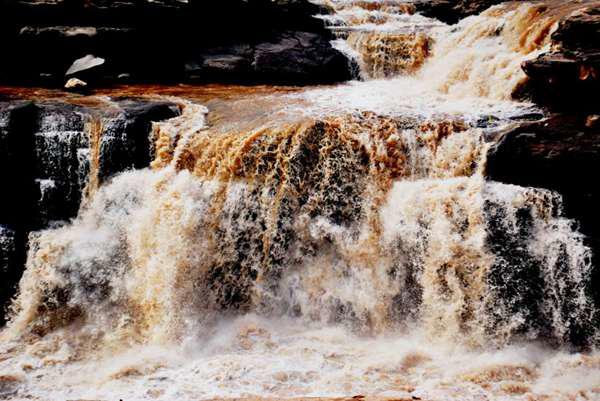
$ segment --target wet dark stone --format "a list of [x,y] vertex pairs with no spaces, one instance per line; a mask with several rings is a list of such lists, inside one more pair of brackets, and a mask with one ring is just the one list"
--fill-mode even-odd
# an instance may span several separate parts
[[[107,60],[101,69],[95,68],[94,76],[74,75],[95,86],[110,84],[120,76],[129,76],[128,81],[174,82],[189,79],[210,81],[287,82],[297,77],[301,83],[342,81],[348,77],[348,65],[337,61],[343,56],[329,44],[332,34],[315,15],[327,11],[305,0],[233,0],[213,2],[203,1],[135,1],[65,0],[53,2],[41,0],[0,1],[0,39],[13,45],[5,49],[5,62],[0,68],[0,80],[8,83],[41,84],[52,86],[64,86],[65,73],[74,60],[92,54]],[[251,68],[260,46],[274,46],[289,36],[299,38],[314,34],[319,39],[311,39],[310,46],[295,46],[296,51],[277,51],[277,57],[264,57],[264,51],[260,52],[258,68]],[[323,65],[317,65],[316,60],[323,60]],[[282,71],[277,74],[267,74],[273,71]]]
[[[102,121],[102,131],[98,159],[99,163],[98,175],[101,182],[124,170],[148,167],[153,153],[150,137],[153,122],[173,118],[180,114],[179,106],[168,102],[128,99],[121,99],[112,104],[84,107],[60,101],[46,101],[37,103],[20,101],[0,101],[0,178],[6,190],[0,198],[0,307],[4,307],[14,294],[16,285],[22,273],[26,258],[28,237],[30,233],[75,217],[79,209],[90,175],[90,121]],[[0,318],[1,325],[5,316],[2,311]]]
[[453,24],[468,16],[478,14],[492,6],[504,2],[501,0],[424,0],[415,3],[418,12],[426,16],[437,19],[449,24]]
[[523,69],[530,79],[522,92],[526,94],[517,93],[517,97],[529,97],[537,103],[547,106],[556,111],[590,111],[597,110],[600,104],[597,94],[600,89],[600,53],[592,55],[582,55],[559,53],[550,53],[541,55],[535,59],[526,61],[522,65]]
[[0,103],[0,172],[4,188],[11,190],[4,193],[0,198],[0,223],[9,223],[16,226],[26,225],[32,222],[31,211],[35,203],[35,170],[34,135],[36,131],[39,118],[39,108],[31,102],[4,102]]
[[118,115],[106,121],[104,125],[100,144],[99,177],[101,182],[106,180],[115,174],[130,169],[139,169],[149,166],[152,159],[152,144],[150,136],[152,126],[152,122],[166,120],[177,116],[181,113],[177,105],[166,102],[143,102],[132,100],[123,100],[118,103],[121,110]]
[[34,227],[42,227],[52,221],[69,219],[75,215],[79,208],[89,169],[89,140],[85,125],[87,117],[82,107],[61,103],[39,104],[40,111],[37,130],[34,134],[34,153],[35,163],[34,178],[37,190],[35,213],[37,218],[34,223]]
[[529,97],[539,103],[558,111],[573,111],[577,112],[598,110],[600,103],[597,93],[600,89],[600,9],[592,7],[584,8],[582,4],[582,10],[567,16],[561,20],[557,29],[552,35],[552,51],[542,54],[534,59],[525,61],[522,66],[529,79],[528,84],[516,95],[522,97]]
[[7,303],[14,295],[16,285],[23,269],[26,253],[25,244],[29,228],[35,220],[32,212],[35,208],[36,196],[34,173],[34,134],[36,130],[39,113],[38,107],[30,102],[0,102],[0,178],[4,190],[0,198],[0,275],[0,325],[4,324],[4,314]]
[[286,32],[275,41],[261,44],[256,47],[252,65],[255,71],[263,80],[272,79],[283,82],[314,81],[323,81],[332,82],[351,79],[351,74],[346,57],[340,53],[331,51],[329,40],[319,35],[307,32]]
[[594,183],[594,175],[600,165],[600,126],[589,123],[594,117],[583,115],[555,115],[546,120],[539,122],[524,123],[520,126],[505,133],[496,144],[489,149],[486,171],[487,179],[527,187],[544,188],[555,191],[562,195],[564,212],[568,218],[574,219],[581,233],[585,235],[585,242],[593,251],[593,263],[594,268],[592,284],[589,290],[597,305],[600,306],[600,215],[597,208],[600,203],[600,187]]
[[5,322],[5,308],[10,300],[15,295],[15,286],[21,273],[24,256],[20,248],[22,248],[22,239],[16,231],[8,226],[0,224],[0,274],[2,278],[0,281],[0,305],[2,308],[0,311],[0,328]]

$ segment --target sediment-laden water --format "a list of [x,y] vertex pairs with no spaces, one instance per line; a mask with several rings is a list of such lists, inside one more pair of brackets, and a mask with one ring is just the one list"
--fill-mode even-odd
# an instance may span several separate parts
[[334,2],[337,13],[326,18],[340,30],[338,41],[359,64],[363,80],[337,86],[286,92],[281,90],[210,104],[178,96],[182,116],[153,126],[155,154],[151,169],[127,172],[99,186],[93,157],[101,120],[89,122],[91,181],[78,217],[64,226],[35,234],[10,322],[1,334],[0,365],[0,397],[12,399],[193,399],[252,396],[267,397],[330,396],[365,394],[433,400],[600,400],[599,313],[590,297],[591,253],[574,223],[563,216],[559,193],[492,182],[484,178],[487,151],[496,132],[539,109],[510,99],[525,79],[519,64],[546,47],[558,15],[537,4],[522,3],[496,7],[451,27],[415,14],[411,5],[374,2]]

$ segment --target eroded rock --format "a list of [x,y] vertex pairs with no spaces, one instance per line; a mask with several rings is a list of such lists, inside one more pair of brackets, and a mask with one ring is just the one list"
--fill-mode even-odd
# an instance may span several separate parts
[[558,27],[552,36],[552,50],[539,56],[532,60],[528,60],[523,63],[523,69],[529,78],[525,92],[537,102],[557,110],[570,111],[592,111],[597,109],[600,105],[597,94],[600,88],[600,2],[582,2],[579,9],[564,17],[560,22]]
[[594,183],[593,176],[600,163],[600,129],[596,126],[588,126],[589,115],[556,115],[540,122],[526,123],[504,133],[499,142],[491,147],[488,156],[486,171],[487,179],[527,187],[545,188],[557,192],[562,196],[565,215],[574,220],[574,224],[578,224],[581,232],[586,236],[586,244],[593,249],[595,270],[593,282],[596,286],[590,289],[594,294],[597,304],[600,305],[600,292],[597,285],[600,281],[600,218],[597,209],[600,199],[600,188]]
[[478,14],[492,6],[504,2],[501,0],[429,0],[415,3],[418,12],[426,16],[437,19],[446,23],[453,24],[468,16]]
[[[4,188],[11,188],[0,199],[0,305],[4,306],[13,295],[25,263],[29,233],[74,218],[86,193],[118,173],[128,169],[147,167],[150,163],[152,152],[150,137],[153,122],[172,118],[180,113],[179,107],[168,102],[128,99],[119,99],[112,102],[92,104],[84,106],[61,101],[50,100],[39,102],[10,101],[0,102],[0,176]],[[4,313],[0,310],[0,325],[4,318]]]
[[[176,81],[188,79],[200,79],[206,81],[251,81],[272,82],[297,80],[301,83],[341,81],[347,78],[348,65],[336,61],[343,57],[329,42],[333,35],[315,15],[324,12],[323,8],[304,0],[237,0],[225,2],[183,1],[55,1],[35,1],[0,2],[0,37],[16,46],[7,50],[6,63],[0,67],[0,79],[7,82],[35,83],[53,86],[64,85],[63,74],[68,69],[70,74],[81,68],[70,64],[88,54],[108,60],[92,79],[100,84],[109,84],[125,72],[129,74],[129,81]],[[267,57],[257,49],[284,42],[290,35],[300,40],[291,52],[288,44],[285,51],[277,51],[277,57]],[[307,35],[314,35],[309,45],[303,44]],[[317,60],[324,60],[324,67],[314,68]],[[257,69],[251,66],[258,57],[259,61]],[[89,72],[90,60],[86,59],[86,67]],[[90,77],[77,75],[88,82]],[[277,75],[265,71],[280,71]]]
[[346,58],[340,52],[332,52],[329,43],[320,36],[312,33],[304,32],[286,32],[276,42],[259,44],[256,48],[252,65],[256,73],[264,80],[273,77],[280,81],[314,81],[317,76],[321,80],[331,82],[338,80],[349,80],[351,76]]

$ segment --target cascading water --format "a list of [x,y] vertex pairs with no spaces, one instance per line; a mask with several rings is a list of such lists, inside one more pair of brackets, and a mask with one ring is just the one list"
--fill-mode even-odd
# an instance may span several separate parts
[[[523,78],[518,64],[545,44],[554,20],[535,4],[500,6],[447,29],[445,37],[437,36],[428,60],[411,76],[270,96],[270,110],[259,110],[254,99],[227,106],[248,110],[232,121],[211,120],[211,109],[181,99],[182,116],[154,125],[155,158],[151,170],[129,171],[98,187],[91,178],[90,197],[73,223],[34,235],[26,268],[0,350],[0,396],[34,399],[188,399],[255,396],[284,397],[371,394],[386,397],[420,397],[433,400],[530,399],[600,399],[598,312],[589,295],[592,256],[574,222],[562,216],[560,195],[549,191],[490,182],[483,177],[491,133],[531,110],[531,106],[507,100]],[[377,2],[361,2],[361,10],[381,12]],[[585,353],[570,353],[567,348],[573,344],[593,349]],[[413,11],[390,2],[386,13]]]
[[359,66],[358,76],[364,79],[372,79],[383,78],[412,73],[419,69],[428,55],[432,41],[432,28],[445,26],[438,21],[415,14],[415,6],[409,3],[400,1],[384,2],[343,1],[334,3],[322,2],[316,2],[331,7],[335,12],[331,14],[320,16],[334,32],[337,38],[334,42],[335,47],[344,53]]

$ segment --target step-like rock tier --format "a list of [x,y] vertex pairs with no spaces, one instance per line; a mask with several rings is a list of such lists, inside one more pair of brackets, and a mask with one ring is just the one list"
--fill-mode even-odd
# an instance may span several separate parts
[[121,171],[149,166],[152,155],[151,140],[152,122],[164,120],[180,114],[179,106],[169,102],[125,99],[104,104],[100,103],[86,106],[60,101],[0,101],[0,174],[5,192],[0,198],[0,271],[3,277],[0,289],[0,305],[6,305],[6,301],[14,294],[14,287],[23,269],[29,233],[74,218],[78,211],[83,197],[93,182],[101,183]]
[[552,50],[532,60],[528,60],[523,63],[523,68],[529,78],[528,90],[535,101],[560,110],[579,111],[586,110],[590,111],[597,110],[600,106],[600,100],[597,95],[600,88],[600,4],[597,2],[583,3],[586,7],[562,20],[552,36],[553,43]]
[[415,3],[418,11],[426,16],[438,19],[449,24],[453,24],[468,16],[478,14],[491,6],[504,2],[501,0],[423,0]]
[[0,37],[5,44],[0,72],[0,82],[64,86],[67,77],[66,73],[74,61],[89,55],[104,59],[105,63],[75,75],[92,85],[128,81],[174,82],[186,80],[215,81],[310,83],[326,83],[347,80],[350,76],[348,61],[330,43],[331,33],[315,15],[323,11],[320,7],[303,0],[156,1],[44,0],[0,1]]
[[[593,283],[600,283],[600,216],[597,209],[600,202],[600,189],[595,182],[595,172],[600,164],[600,115],[589,115],[557,114],[543,121],[523,124],[504,133],[490,149],[487,160],[487,179],[527,187],[547,188],[562,194],[564,213],[578,224],[580,230],[586,237],[587,245],[592,248],[594,257],[593,266],[595,266]],[[600,291],[597,285],[593,289],[597,305],[600,305]]]

